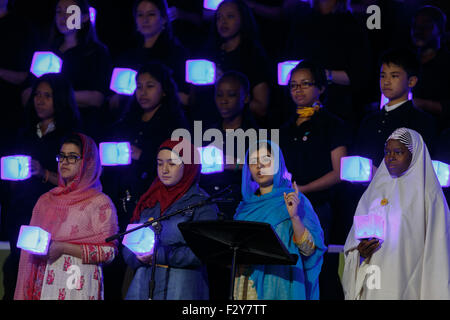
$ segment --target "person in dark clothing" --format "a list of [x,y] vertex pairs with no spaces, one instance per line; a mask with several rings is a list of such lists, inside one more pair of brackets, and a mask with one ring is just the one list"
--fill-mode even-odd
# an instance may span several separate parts
[[[210,143],[220,149],[223,154],[224,162],[224,171],[215,173],[203,174],[200,177],[200,186],[209,194],[213,194],[224,190],[229,187],[231,192],[227,197],[233,198],[233,202],[229,203],[219,203],[218,206],[221,219],[228,220],[232,220],[238,205],[241,199],[242,168],[246,154],[238,155],[239,149],[244,153],[249,147],[248,142],[237,137],[237,133],[243,133],[250,129],[257,129],[258,127],[248,108],[250,92],[250,87],[249,82],[245,75],[236,71],[228,71],[223,74],[216,83],[215,90],[215,103],[222,120],[214,124],[209,129],[216,129],[224,141],[221,143],[214,141]],[[230,271],[229,268],[213,264],[208,264],[208,271],[210,286],[210,300],[223,300],[228,298],[230,276],[224,277],[225,274],[229,275]],[[227,146],[227,139],[232,138],[233,145]],[[231,146],[233,150],[227,149]]]
[[294,21],[290,31],[283,61],[309,59],[315,61],[326,69],[327,77],[329,84],[327,91],[327,101],[324,101],[329,111],[335,114],[356,128],[362,116],[362,105],[367,97],[360,93],[364,92],[370,70],[370,50],[364,27],[359,25],[348,8],[346,0],[314,0],[312,9],[299,4],[299,10],[293,14]]
[[439,8],[431,6],[424,6],[417,11],[414,17],[411,30],[411,37],[417,53],[419,57],[421,65],[420,79],[413,90],[414,103],[416,107],[430,114],[434,115],[438,122],[439,130],[450,127],[450,95],[448,91],[450,87],[450,54],[446,49],[441,46],[441,38],[445,32],[446,16]]
[[[49,43],[41,48],[47,50],[49,49],[63,60],[61,73],[70,81],[75,92],[75,98],[80,111],[86,133],[90,136],[97,140],[101,130],[100,124],[103,118],[102,113],[102,108],[108,89],[111,72],[111,60],[108,50],[97,38],[95,28],[91,22],[89,16],[89,3],[85,0],[59,0],[55,9],[55,17],[49,38]],[[77,5],[81,11],[81,29],[70,29],[68,26],[68,20],[70,16],[67,12],[67,8],[72,5]],[[27,97],[29,90],[25,90],[23,97]]]
[[[233,70],[243,73],[248,79],[250,83],[250,111],[259,124],[264,123],[269,106],[269,87],[270,75],[267,69],[268,61],[264,50],[260,44],[256,26],[253,15],[245,3],[240,0],[226,0],[221,2],[215,13],[214,21],[211,27],[211,33],[205,47],[196,54],[215,63],[217,78],[225,72]],[[210,110],[215,110],[210,101],[213,101],[214,91],[212,86],[206,86],[201,88],[196,87],[195,98],[191,118],[204,121],[211,124],[220,120],[215,113],[213,117]]]
[[[124,232],[138,200],[149,187],[156,176],[156,156],[161,143],[171,137],[173,130],[180,128],[189,128],[177,95],[177,87],[170,75],[170,70],[163,65],[153,62],[145,65],[139,69],[136,79],[136,91],[121,120],[112,126],[107,134],[103,137],[103,141],[126,141],[130,143],[132,162],[129,166],[104,167],[102,182],[105,192],[114,202],[118,211],[119,229]],[[126,267],[122,256],[118,256],[113,263],[105,268],[105,275],[111,275],[110,281],[105,277],[105,299],[121,299],[122,281],[118,281],[117,274],[124,275]]]
[[33,44],[33,39],[30,26],[12,10],[12,1],[0,1],[0,42],[2,45],[0,52],[0,94],[2,101],[0,108],[0,152],[5,150],[10,142],[8,138],[12,134],[16,134],[18,129],[23,125],[22,121],[23,117],[23,107],[21,106],[20,95],[23,86],[28,74],[28,69],[31,63],[31,56]]
[[73,89],[68,81],[61,74],[47,74],[35,81],[32,88],[31,97],[26,106],[26,116],[25,123],[14,140],[14,147],[9,150],[7,154],[23,154],[31,156],[31,169],[32,177],[24,181],[10,182],[7,190],[9,199],[8,204],[4,211],[6,215],[6,225],[11,252],[4,266],[5,299],[13,299],[14,290],[20,251],[16,246],[20,226],[28,224],[31,217],[33,207],[40,196],[57,185],[58,179],[55,157],[58,153],[61,142],[64,136],[80,128],[80,117],[74,97]]
[[419,64],[414,54],[408,50],[404,49],[395,49],[385,53],[381,59],[380,84],[380,89],[389,102],[379,110],[367,115],[361,124],[355,143],[353,153],[368,158],[372,160],[375,167],[378,167],[384,156],[382,152],[385,141],[394,130],[401,127],[406,127],[418,131],[422,136],[427,145],[431,146],[436,135],[435,121],[431,116],[422,111],[415,108],[413,101],[407,99],[411,90],[420,79],[418,78],[419,74]]
[[[189,105],[190,86],[185,81],[185,65],[188,55],[187,51],[173,34],[171,23],[168,14],[167,2],[164,0],[136,0],[133,6],[133,14],[137,31],[134,47],[122,53],[117,59],[114,64],[115,67],[121,67],[130,68],[137,70],[146,63],[151,62],[156,62],[161,63],[172,70],[172,76],[177,86],[177,95],[183,106]],[[110,99],[110,108],[115,109],[120,107],[128,97],[115,94]]]
[[[325,244],[329,244],[332,224],[335,212],[331,205],[334,192],[340,181],[340,166],[341,158],[347,156],[347,149],[350,144],[350,132],[342,120],[323,107],[321,101],[321,95],[325,93],[327,85],[326,74],[323,68],[311,61],[304,60],[292,70],[289,82],[290,95],[296,106],[296,114],[280,129],[280,147],[284,150],[287,170],[292,174],[292,181],[296,182],[300,191],[309,199],[320,221],[324,234]],[[343,298],[338,278],[336,274],[337,262],[336,257],[325,254],[323,268],[320,276],[321,298],[326,299],[336,299]]]

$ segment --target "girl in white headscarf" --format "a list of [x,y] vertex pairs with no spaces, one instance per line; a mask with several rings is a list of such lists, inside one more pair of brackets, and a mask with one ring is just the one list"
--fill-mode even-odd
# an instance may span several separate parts
[[385,228],[384,242],[376,239],[359,240],[355,239],[355,225],[352,226],[344,247],[345,263],[343,278],[343,286],[346,299],[450,299],[450,260],[449,209],[433,167],[428,150],[420,134],[411,129],[401,128],[394,131],[385,144],[385,157],[368,188],[359,201],[355,216],[371,214],[380,215],[384,218]]

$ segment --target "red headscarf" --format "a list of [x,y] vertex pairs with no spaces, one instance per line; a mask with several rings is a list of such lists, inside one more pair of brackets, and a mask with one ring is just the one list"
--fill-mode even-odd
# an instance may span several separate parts
[[[194,164],[199,160],[198,152],[193,145],[185,140],[175,141],[168,139],[160,145],[158,152],[163,149],[168,149],[179,155],[183,159],[184,165],[184,170],[182,178],[176,185],[169,187],[165,186],[160,180],[159,177],[156,177],[149,189],[141,197],[133,213],[132,222],[139,221],[141,212],[145,209],[154,207],[159,201],[160,207],[161,215],[175,202],[183,196],[198,179],[199,177],[201,166],[200,164]],[[186,150],[190,151],[190,158],[184,151]]]
[[[101,192],[102,187],[100,181],[101,165],[96,144],[90,137],[78,133],[82,141],[83,146],[81,164],[79,171],[73,181],[66,186],[63,180],[59,176],[58,186],[41,196],[33,209],[33,213],[30,225],[40,227],[50,233],[52,240],[79,244],[116,245],[112,243],[105,243],[105,239],[118,231],[116,210],[110,199]],[[15,299],[39,299],[42,286],[42,277],[45,272],[46,262],[23,250],[21,256],[15,294]]]

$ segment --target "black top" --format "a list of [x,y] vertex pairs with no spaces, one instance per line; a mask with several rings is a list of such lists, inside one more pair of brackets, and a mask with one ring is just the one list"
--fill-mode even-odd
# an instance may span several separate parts
[[176,38],[170,39],[168,35],[164,32],[162,32],[152,48],[144,48],[142,44],[123,53],[117,60],[114,67],[120,67],[131,68],[137,71],[141,66],[148,62],[153,61],[162,63],[172,70],[173,74],[172,76],[178,87],[178,92],[189,93],[190,87],[185,81],[185,63],[188,58],[188,54],[186,50]]
[[[311,119],[303,123],[299,126],[296,125],[296,118],[293,118],[280,129],[280,147],[283,153],[288,171],[292,174],[292,181],[295,181],[299,186],[307,184],[323,176],[333,170],[331,158],[331,152],[338,147],[343,146],[349,147],[351,137],[349,129],[342,120],[327,110],[323,108],[313,115]],[[322,204],[330,199],[330,190],[325,190],[306,194],[313,206]]]
[[384,108],[367,115],[363,120],[361,124],[357,135],[353,152],[354,154],[372,159],[374,165],[378,167],[383,159],[384,155],[384,146],[387,139],[397,128],[406,127],[414,130],[421,134],[430,151],[433,141],[436,135],[436,127],[434,119],[426,113],[415,108],[411,101],[407,101],[395,110],[388,112]]
[[440,129],[446,128],[450,127],[450,90],[449,92],[450,84],[450,53],[441,49],[437,54],[435,58],[421,66],[421,71],[417,85],[413,89],[414,98],[419,98],[437,101],[441,103],[443,110],[443,116],[438,119]]
[[362,93],[366,87],[370,66],[370,52],[365,27],[360,25],[350,12],[323,15],[316,11],[301,5],[293,17],[294,19],[291,32],[287,42],[285,60],[292,60],[311,59],[320,64],[323,68],[331,70],[345,70],[350,80],[351,86],[342,86],[334,83],[328,86],[326,104],[329,111],[339,116],[344,120],[354,122],[358,110],[354,100],[358,94],[363,97]]
[[[201,175],[199,184],[201,188],[211,195],[220,191],[229,186],[231,186],[232,194],[224,196],[227,198],[233,198],[233,203],[218,203],[219,211],[225,215],[225,219],[232,220],[238,205],[242,198],[241,190],[242,178],[242,170],[238,168],[235,170],[225,170],[222,172]],[[245,132],[250,129],[258,130],[258,126],[248,110],[243,113],[243,120],[240,128]],[[234,158],[240,158],[243,162],[245,155],[238,155],[239,148],[241,148],[245,154],[249,147],[247,139],[243,144],[235,137],[233,141],[234,151]],[[222,122],[217,122],[210,128],[220,130],[223,138],[223,144],[222,148],[225,162],[225,155],[227,154],[231,155],[231,150],[229,153],[226,147],[227,135],[222,126]],[[213,142],[204,142],[204,146],[208,145]]]
[[[33,47],[33,40],[30,34],[30,28],[28,24],[20,18],[9,13],[4,17],[0,19],[0,42],[1,46],[0,55],[0,68],[20,72],[28,72],[31,64]],[[0,79],[0,96],[2,97],[0,123],[0,127],[6,131],[12,130],[16,130],[20,127],[22,118],[20,95],[22,87],[18,85],[15,85]]]

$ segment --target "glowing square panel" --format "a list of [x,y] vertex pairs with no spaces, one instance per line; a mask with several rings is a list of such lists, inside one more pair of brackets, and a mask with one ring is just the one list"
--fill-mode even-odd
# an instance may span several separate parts
[[289,81],[291,71],[302,61],[300,60],[298,61],[287,61],[279,63],[278,64],[278,84],[281,85],[287,85]]
[[34,53],[30,69],[30,72],[34,74],[38,78],[45,74],[50,73],[60,73],[62,68],[63,61],[58,56],[51,52],[38,51]]
[[1,180],[10,180],[14,181],[25,180],[31,177],[31,157],[22,155],[15,155],[13,156],[1,157]]
[[191,83],[195,85],[210,85],[215,83],[216,71],[215,63],[208,60],[202,59],[196,60],[186,60],[186,82]]
[[115,92],[119,94],[128,95],[133,95],[136,89],[136,79],[137,71],[127,68],[114,68],[110,84],[110,89]]
[[18,247],[31,253],[39,255],[47,255],[48,249],[50,242],[51,238],[51,234],[42,229],[38,227],[34,226],[29,226],[21,225],[20,231],[17,243],[17,247]]
[[130,165],[131,161],[131,148],[129,142],[104,142],[100,143],[99,150],[101,164],[105,166]]
[[359,240],[361,239],[376,238],[384,241],[385,233],[385,221],[383,217],[384,216],[373,214],[366,215],[354,216],[355,239]]
[[216,173],[224,171],[224,158],[222,150],[214,146],[206,146],[208,147],[203,147],[197,148],[200,154],[201,160],[201,174],[209,174]]
[[449,187],[450,185],[450,166],[447,164],[433,159],[432,164],[437,176],[440,183],[441,187]]
[[223,0],[204,0],[203,5],[204,9],[213,10],[217,10],[218,7]]
[[347,157],[341,157],[341,165],[340,176],[341,180],[353,182],[366,182],[372,180],[372,160],[363,157],[357,156],[351,156]]
[[[155,237],[154,233],[152,229],[148,227],[144,227],[133,232],[126,234],[123,239],[122,244],[128,248],[136,254],[141,255],[147,255],[153,253],[153,250],[155,242]],[[127,231],[131,229],[136,228],[142,224],[129,224],[126,229]]]

